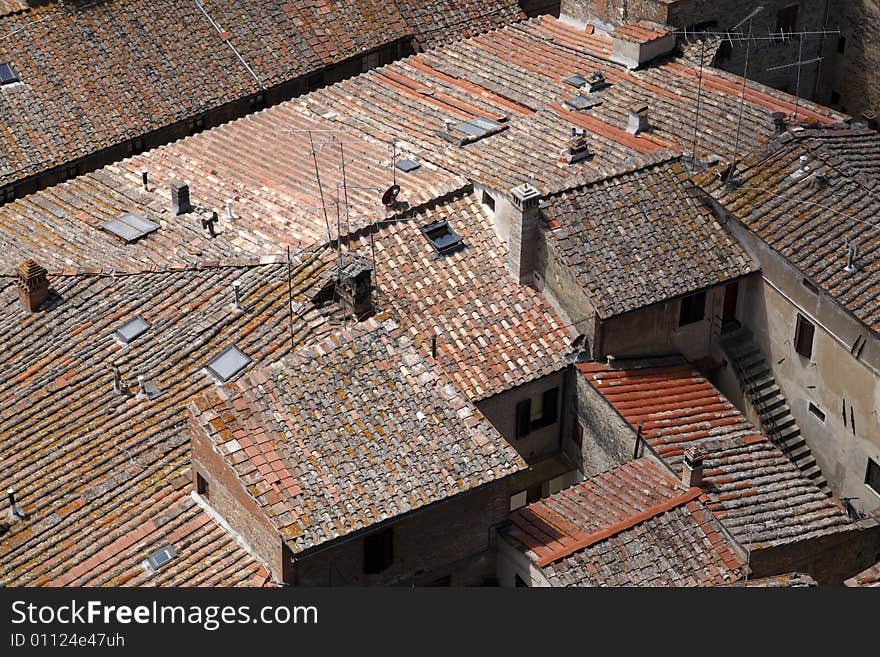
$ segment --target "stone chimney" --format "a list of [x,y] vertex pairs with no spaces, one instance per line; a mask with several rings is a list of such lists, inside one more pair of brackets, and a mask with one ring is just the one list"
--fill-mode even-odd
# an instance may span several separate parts
[[508,265],[515,279],[521,284],[531,282],[534,276],[536,244],[538,237],[539,209],[539,192],[529,183],[525,183],[510,190],[510,213],[507,238],[508,250]]
[[31,259],[26,259],[16,270],[20,301],[27,311],[34,312],[48,298],[49,290],[48,273],[46,269]]
[[638,102],[632,104],[627,107],[628,117],[627,131],[631,134],[636,135],[646,130],[650,127],[648,117],[648,105],[643,102]]
[[177,216],[191,212],[193,208],[190,201],[190,191],[187,183],[180,182],[171,183],[171,212],[173,216]]
[[698,447],[692,446],[684,449],[684,458],[682,470],[682,482],[688,488],[697,487],[701,487],[703,474],[703,451]]
[[350,253],[341,255],[340,269],[336,283],[337,296],[344,309],[359,320],[365,318],[373,312],[371,278],[372,268],[370,263],[363,257]]

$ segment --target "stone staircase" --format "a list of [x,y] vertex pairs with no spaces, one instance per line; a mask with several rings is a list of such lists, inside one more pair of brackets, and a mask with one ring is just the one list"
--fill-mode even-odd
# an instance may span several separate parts
[[761,431],[808,477],[827,495],[831,496],[831,491],[799,429],[769,364],[747,329],[741,327],[721,334],[721,346],[733,368],[745,397],[753,407],[759,418]]

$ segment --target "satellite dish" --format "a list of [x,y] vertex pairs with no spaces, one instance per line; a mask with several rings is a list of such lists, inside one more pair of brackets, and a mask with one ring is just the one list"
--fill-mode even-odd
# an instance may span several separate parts
[[386,206],[390,206],[394,204],[398,195],[400,192],[400,186],[395,184],[386,190],[382,197],[382,203]]

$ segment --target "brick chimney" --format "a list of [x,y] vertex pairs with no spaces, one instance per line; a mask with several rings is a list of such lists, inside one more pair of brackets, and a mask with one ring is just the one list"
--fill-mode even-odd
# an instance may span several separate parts
[[534,275],[536,243],[538,238],[539,206],[539,192],[529,183],[525,183],[510,190],[510,213],[506,239],[508,246],[508,265],[515,279],[520,283],[530,283]]
[[177,216],[191,212],[193,208],[190,201],[190,191],[187,183],[180,182],[171,183],[171,212],[173,216]]
[[336,283],[337,296],[344,309],[359,320],[363,319],[372,313],[373,307],[372,303],[371,264],[363,257],[350,253],[341,255],[340,269]]
[[33,312],[48,298],[49,290],[48,273],[46,269],[31,259],[26,259],[16,270],[19,293],[19,298],[22,304],[28,311]]
[[699,447],[691,446],[684,449],[684,458],[682,472],[682,481],[685,486],[689,488],[696,487],[701,487],[703,474],[703,452]]

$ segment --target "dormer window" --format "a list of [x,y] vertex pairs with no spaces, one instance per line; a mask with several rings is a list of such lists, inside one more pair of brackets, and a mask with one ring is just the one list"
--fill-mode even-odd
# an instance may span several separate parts
[[0,62],[0,85],[9,85],[21,81],[12,66],[10,62]]

